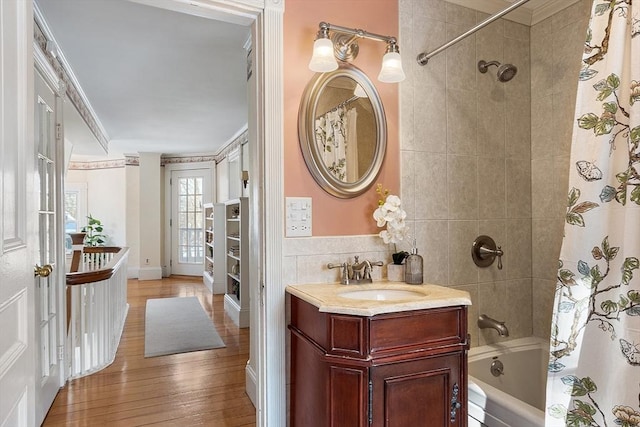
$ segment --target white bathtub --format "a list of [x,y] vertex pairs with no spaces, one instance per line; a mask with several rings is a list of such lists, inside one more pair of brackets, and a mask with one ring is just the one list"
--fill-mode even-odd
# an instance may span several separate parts
[[[543,427],[546,383],[549,344],[547,340],[531,337],[473,348],[469,352],[468,364],[469,368],[468,402],[469,406],[469,427],[503,427],[507,426],[518,427]],[[498,377],[492,375],[490,368],[494,360],[500,360],[504,367],[503,374]]]

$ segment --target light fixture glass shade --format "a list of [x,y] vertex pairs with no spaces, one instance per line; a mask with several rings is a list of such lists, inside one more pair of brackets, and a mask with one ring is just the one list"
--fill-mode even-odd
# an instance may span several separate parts
[[383,56],[382,67],[380,72],[378,76],[378,80],[382,82],[389,83],[395,83],[403,81],[405,78],[405,74],[403,70],[402,65],[400,54],[397,52],[388,52]]
[[361,85],[357,83],[354,91],[354,95],[360,98],[368,98],[368,96]]
[[316,72],[327,72],[337,70],[338,65],[334,55],[334,50],[332,41],[327,38],[319,38],[314,42],[313,55],[309,64],[309,69]]

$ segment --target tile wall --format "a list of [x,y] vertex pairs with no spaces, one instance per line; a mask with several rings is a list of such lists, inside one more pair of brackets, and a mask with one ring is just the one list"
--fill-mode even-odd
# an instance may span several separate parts
[[[510,339],[532,335],[548,337],[556,271],[564,218],[573,109],[581,52],[590,6],[590,0],[582,0],[532,27],[501,19],[433,58],[426,66],[419,66],[414,59],[420,51],[430,51],[486,18],[485,14],[439,0],[400,0],[400,47],[408,80],[400,85],[401,147],[401,196],[425,264],[425,281],[466,290],[472,295],[469,325],[473,346],[502,340],[494,330],[479,330],[475,323],[480,312],[505,321],[510,331]],[[326,269],[326,263],[342,262],[356,254],[362,258],[390,260],[390,249],[375,236],[284,239],[284,278],[286,283],[328,283],[338,280],[339,271]],[[470,256],[473,239],[482,234],[491,235],[505,252],[502,271],[494,265],[485,269],[476,268]],[[494,66],[485,75],[477,71],[477,62],[481,59],[515,64],[518,68],[517,76],[508,83],[498,83]],[[386,275],[385,269],[376,269],[377,278]]]
[[[425,279],[430,282],[451,286],[469,291],[474,302],[468,319],[473,346],[500,340],[495,330],[479,330],[475,325],[480,312],[506,322],[512,338],[532,335],[531,249],[530,30],[528,26],[500,19],[433,58],[424,67],[416,64],[414,52],[430,51],[484,20],[488,15],[442,1],[404,0],[400,2],[401,35],[401,52],[411,52],[405,62],[408,79],[401,86],[402,196],[418,237],[418,246],[425,259]],[[471,245],[476,237],[485,234],[491,236],[504,251],[502,271],[497,268],[497,262],[487,268],[478,268],[471,259]],[[495,66],[484,75],[477,70],[478,60],[512,63],[519,68],[516,77],[508,83],[497,82]]]
[[533,313],[533,334],[544,338],[549,336],[558,262],[562,239],[568,189],[568,178],[570,167],[570,152],[574,119],[575,102],[582,49],[590,14],[591,0],[582,0],[541,22],[531,27],[531,101],[532,105],[531,132],[532,208],[532,271],[533,297],[532,304],[536,308]]

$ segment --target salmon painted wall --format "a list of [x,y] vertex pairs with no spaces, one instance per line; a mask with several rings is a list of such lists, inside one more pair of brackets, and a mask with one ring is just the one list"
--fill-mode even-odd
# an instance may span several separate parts
[[[398,3],[392,0],[287,0],[284,17],[284,163],[284,197],[313,197],[313,236],[331,236],[373,234],[380,232],[371,216],[377,205],[378,196],[375,192],[375,183],[380,183],[394,194],[399,194],[400,171],[399,158],[399,127],[398,84],[380,83],[377,78],[386,46],[384,42],[362,39],[358,41],[360,47],[358,56],[351,62],[366,73],[380,94],[385,111],[388,132],[387,149],[382,169],[373,186],[361,196],[350,199],[340,199],[325,192],[315,181],[308,171],[300,148],[297,129],[298,111],[305,86],[314,74],[308,67],[319,22],[323,21],[342,26],[361,29],[378,34],[398,37]],[[402,40],[398,41],[402,54]]]

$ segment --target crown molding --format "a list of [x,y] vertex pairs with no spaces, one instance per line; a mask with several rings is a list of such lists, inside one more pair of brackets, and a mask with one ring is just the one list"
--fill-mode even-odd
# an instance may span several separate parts
[[548,0],[547,2],[533,10],[532,22],[531,24],[532,26],[548,18],[571,5],[578,2],[580,0],[568,0],[554,1]]
[[[580,0],[534,0],[535,7],[529,6],[530,2],[525,4],[502,17],[504,19],[530,26],[534,25],[575,3]],[[501,0],[445,0],[449,3],[455,4],[492,15],[504,9],[512,4],[512,2]]]
[[108,152],[108,146],[109,138],[107,133],[81,87],[62,51],[58,48],[55,58],[46,48],[47,42],[51,41],[58,45],[50,29],[36,3],[34,3],[34,44],[40,50],[41,56],[36,60],[46,61],[65,86],[67,96],[87,125],[105,151]]

